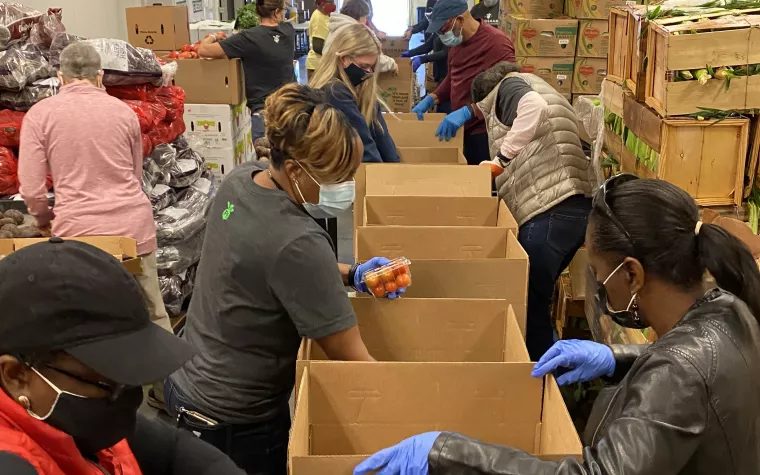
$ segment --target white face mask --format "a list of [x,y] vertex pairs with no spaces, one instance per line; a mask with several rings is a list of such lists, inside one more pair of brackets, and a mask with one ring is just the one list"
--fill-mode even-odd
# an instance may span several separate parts
[[318,204],[309,203],[305,199],[296,180],[295,186],[302,200],[304,209],[315,219],[326,219],[335,217],[350,208],[355,198],[355,181],[353,180],[335,184],[320,184],[300,163],[296,161],[310,178],[320,187],[319,200]]

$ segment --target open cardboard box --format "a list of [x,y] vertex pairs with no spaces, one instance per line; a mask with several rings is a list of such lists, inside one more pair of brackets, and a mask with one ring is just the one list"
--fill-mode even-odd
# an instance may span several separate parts
[[384,164],[361,164],[355,176],[354,229],[364,223],[364,200],[366,195],[379,196],[448,196],[471,197],[491,197],[491,173],[489,168],[454,165]]
[[489,443],[506,445],[527,451],[543,459],[557,460],[570,455],[581,459],[582,446],[555,381],[551,375],[542,380],[531,377],[533,363],[405,363],[311,362],[304,372],[301,380],[289,445],[289,475],[352,475],[353,468],[370,454],[417,434],[432,431],[456,431]]
[[[70,240],[83,242],[98,248],[111,255],[122,263],[131,274],[139,275],[143,273],[142,266],[142,260],[137,254],[136,241],[132,238],[113,236],[97,236],[93,237],[81,237],[65,238],[65,240]],[[0,239],[0,259],[1,259],[14,252],[37,243],[49,241],[49,238],[31,238],[27,239]]]
[[[393,301],[362,296],[351,299],[363,340],[369,352],[377,361],[392,362],[530,362],[526,346],[512,307],[505,304],[505,300],[489,299],[424,299],[404,298]],[[315,341],[304,339],[299,350],[296,372],[296,392],[305,367],[312,361],[330,360]]]
[[386,118],[386,123],[390,134],[394,141],[396,147],[421,147],[444,148],[454,148],[463,149],[463,139],[464,135],[463,131],[459,131],[456,136],[447,141],[441,141],[435,134],[441,122],[433,120],[393,120],[393,118]]
[[467,161],[463,154],[462,150],[454,147],[448,148],[409,147],[397,147],[397,151],[399,155],[401,163],[408,164],[454,164],[467,165]]
[[[384,113],[385,122],[397,120],[412,121],[419,121],[419,116],[415,113]],[[423,121],[430,121],[434,122],[438,124],[445,118],[446,114],[444,113],[424,113],[423,116]]]

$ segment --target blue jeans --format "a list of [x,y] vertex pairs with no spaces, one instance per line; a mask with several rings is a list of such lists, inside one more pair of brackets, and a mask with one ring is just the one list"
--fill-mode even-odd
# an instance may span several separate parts
[[528,255],[530,263],[527,313],[526,338],[527,347],[532,361],[537,361],[554,344],[554,330],[551,319],[550,311],[555,283],[584,242],[588,218],[591,208],[591,199],[576,194],[545,212],[534,217],[520,227],[518,239]]
[[164,384],[164,394],[167,412],[177,420],[178,427],[193,431],[202,440],[216,447],[227,455],[243,470],[250,475],[287,475],[287,454],[290,425],[291,427],[290,413],[287,402],[274,420],[250,424],[233,424],[221,423],[211,428],[200,421],[184,415],[178,417],[180,406],[187,410],[199,412],[168,378]]
[[251,116],[252,141],[255,142],[259,138],[264,137],[266,134],[264,116],[263,111],[255,112]]

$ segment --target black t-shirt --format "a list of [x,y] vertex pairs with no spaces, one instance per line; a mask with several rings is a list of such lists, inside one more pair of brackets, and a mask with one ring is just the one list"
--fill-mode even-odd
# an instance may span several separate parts
[[242,60],[246,84],[246,92],[248,104],[253,113],[263,109],[266,98],[273,92],[282,86],[296,80],[293,65],[295,46],[295,29],[291,23],[281,23],[277,26],[260,26],[239,32],[220,42],[222,49],[229,58],[238,58]]
[[476,20],[481,19],[488,24],[497,28],[500,26],[500,6],[498,1],[493,7],[487,7],[484,2],[481,1],[471,9],[471,14]]

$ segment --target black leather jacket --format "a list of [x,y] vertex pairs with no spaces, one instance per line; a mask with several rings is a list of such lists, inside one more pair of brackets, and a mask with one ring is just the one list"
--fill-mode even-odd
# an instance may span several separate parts
[[543,461],[516,449],[485,444],[454,433],[443,433],[436,441],[429,455],[429,474],[568,475],[604,474],[611,475],[754,475],[760,474],[760,327],[746,305],[733,295],[717,290],[711,290],[695,304],[676,327],[650,346],[612,347],[618,362],[616,370],[626,374],[614,394],[588,446],[584,450],[584,461],[568,458],[558,462]]

